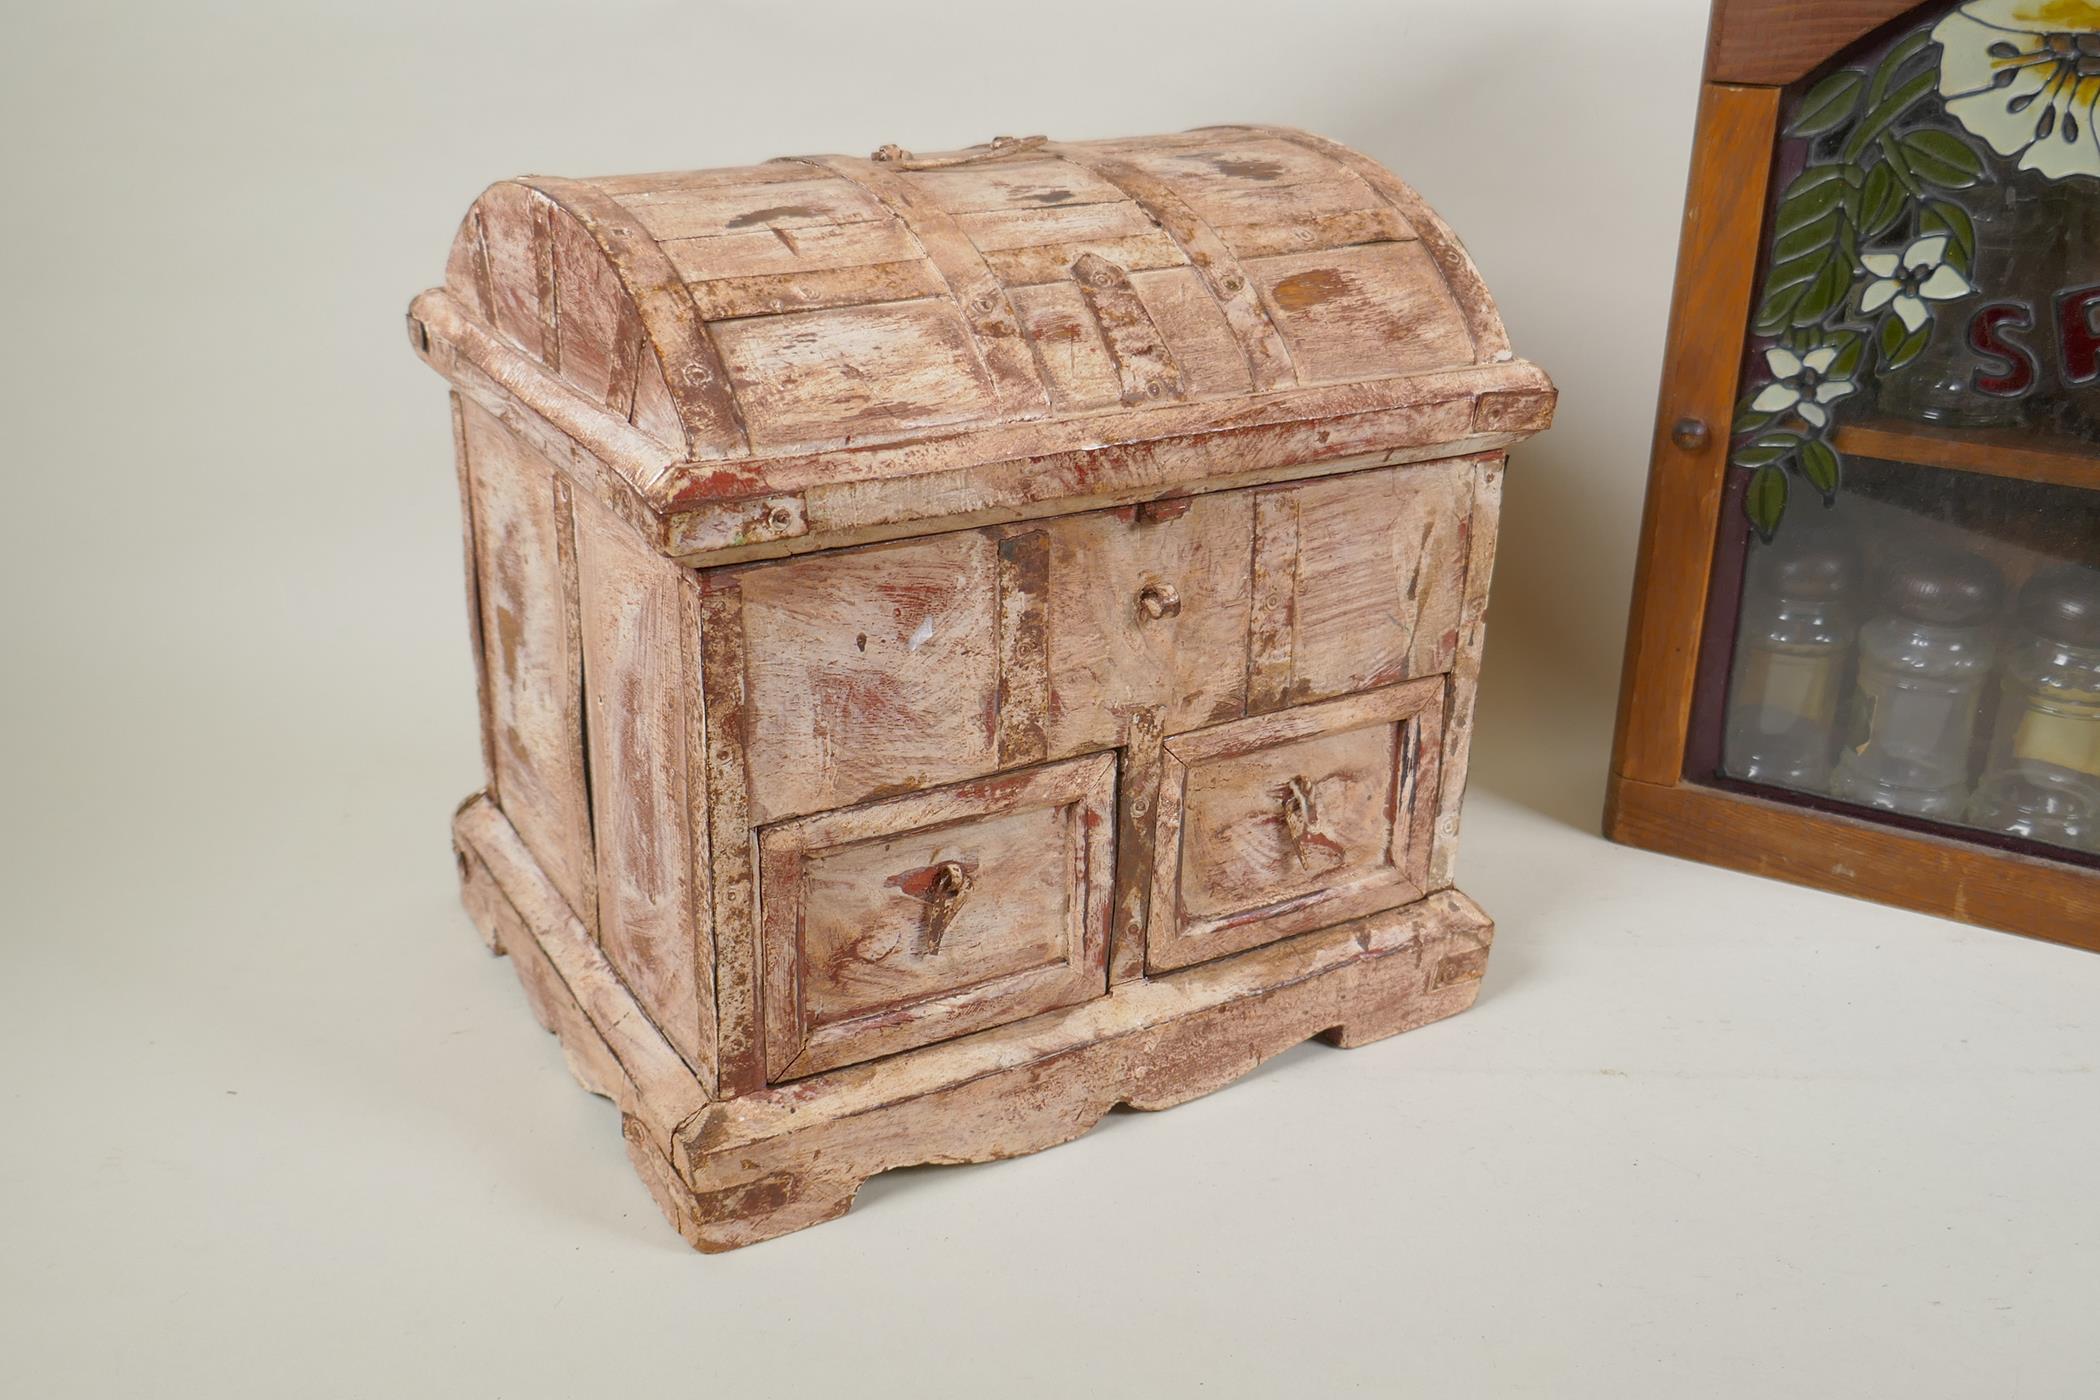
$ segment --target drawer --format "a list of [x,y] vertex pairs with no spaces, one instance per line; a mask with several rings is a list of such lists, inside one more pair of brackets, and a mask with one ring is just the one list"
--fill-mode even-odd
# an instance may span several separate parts
[[1455,659],[1466,575],[1475,464],[1459,460],[1367,471],[1256,491],[1254,495],[1254,612],[1249,650],[1249,712],[1258,713],[1449,671]]
[[1155,832],[1155,874],[1147,940],[1147,970],[1170,970],[1413,901],[1423,895],[1434,816],[1445,682],[1437,676],[1337,700],[1290,709],[1170,738],[1165,746]]
[[980,1030],[1105,994],[1107,924],[1111,897],[1115,760],[1107,753],[766,827],[760,833],[760,925],[765,984],[764,1032],[768,1078],[778,1082]]
[[996,770],[998,668],[995,542],[981,531],[830,553],[739,572],[749,706],[747,737],[754,822],[837,808],[875,796],[929,787]]
[[1087,751],[1121,744],[1128,716],[1139,710],[1158,710],[1165,733],[1178,732],[1244,715],[1252,540],[1252,498],[1242,490],[1071,517],[1020,530],[1001,543],[1006,559],[1041,558],[1040,571],[1007,570],[1022,609],[1041,608],[1040,662],[1046,679],[1042,725],[1046,757]]

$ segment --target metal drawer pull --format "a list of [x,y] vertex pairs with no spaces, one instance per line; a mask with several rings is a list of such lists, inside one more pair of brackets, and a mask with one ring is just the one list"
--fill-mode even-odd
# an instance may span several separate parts
[[969,871],[960,861],[949,860],[934,868],[928,887],[917,952],[921,955],[936,955],[946,932],[959,910],[971,884]]
[[1316,852],[1323,857],[1320,867],[1325,868],[1340,862],[1345,853],[1340,843],[1316,830],[1317,817],[1312,784],[1302,776],[1295,776],[1279,791],[1282,803],[1281,826],[1301,866],[1311,868],[1314,863],[1308,852]]
[[1182,604],[1177,591],[1169,584],[1148,584],[1137,593],[1137,605],[1142,615],[1152,621],[1176,616],[1180,613]]

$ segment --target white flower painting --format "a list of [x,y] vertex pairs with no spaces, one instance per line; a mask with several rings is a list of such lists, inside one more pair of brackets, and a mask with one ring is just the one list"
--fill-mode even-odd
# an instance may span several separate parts
[[1894,252],[1864,253],[1859,262],[1872,278],[1862,293],[1861,310],[1870,314],[1888,306],[1910,332],[1916,332],[1930,317],[1926,302],[1955,300],[1976,290],[1967,278],[1946,261],[1950,238],[1944,234],[1914,240],[1900,255]]
[[1939,89],[1949,114],[2004,157],[2019,157],[2019,165],[2053,180],[2100,176],[2100,122],[2096,122],[2096,103],[2100,103],[2100,0],[1970,0],[1946,16],[1932,32],[1942,49]]
[[1791,411],[1819,430],[1829,423],[1828,405],[1854,393],[1857,385],[1847,378],[1827,377],[1840,354],[1838,348],[1824,344],[1799,355],[1780,345],[1766,350],[1766,364],[1776,381],[1766,386],[1750,405],[1756,411],[1769,414]]

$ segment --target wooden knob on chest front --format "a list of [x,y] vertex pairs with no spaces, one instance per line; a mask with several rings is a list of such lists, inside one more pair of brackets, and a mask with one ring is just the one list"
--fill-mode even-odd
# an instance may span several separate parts
[[1137,595],[1137,607],[1142,616],[1150,620],[1157,620],[1174,617],[1180,613],[1182,604],[1178,593],[1170,584],[1146,584]]

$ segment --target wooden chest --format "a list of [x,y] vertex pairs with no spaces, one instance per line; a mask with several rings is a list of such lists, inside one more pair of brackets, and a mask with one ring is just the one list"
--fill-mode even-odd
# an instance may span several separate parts
[[1456,1012],[1473,1000],[1493,926],[1450,882],[1506,447],[1550,422],[1553,387],[1512,352],[1487,292],[1454,236],[1408,187],[1357,153],[1297,131],[1236,127],[1085,145],[1014,139],[943,157],[800,158],[733,170],[496,184],[473,205],[452,248],[444,287],[415,299],[411,341],[452,387],[488,783],[454,822],[465,901],[588,1087],[619,1102],[632,1160],[675,1225],[701,1249],[729,1248],[839,1215],[867,1176],[897,1165],[1004,1157],[1074,1138],[1116,1103],[1162,1108],[1217,1088],[1312,1034],[1352,1046]]

